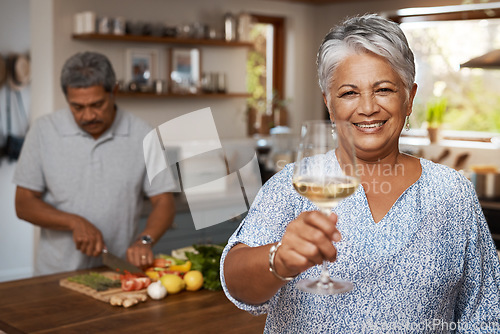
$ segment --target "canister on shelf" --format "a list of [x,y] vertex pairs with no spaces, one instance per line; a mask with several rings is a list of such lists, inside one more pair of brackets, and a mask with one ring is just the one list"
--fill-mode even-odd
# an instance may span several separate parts
[[244,12],[239,15],[238,20],[238,40],[244,42],[249,42],[250,40],[250,34],[252,19],[251,15],[247,13]]
[[154,81],[155,91],[156,94],[163,94],[164,92],[164,81],[159,79]]
[[222,72],[218,72],[220,73],[216,73],[217,77],[217,92],[220,93],[225,93],[227,92],[226,83],[226,74]]
[[126,19],[123,17],[115,17],[113,21],[113,31],[112,31],[114,35],[125,35],[126,23]]
[[237,24],[235,16],[231,13],[227,12],[224,16],[225,36],[225,40],[228,41],[235,41],[237,38]]
[[103,16],[98,21],[98,33],[103,34],[108,34],[110,33],[111,21],[109,17]]

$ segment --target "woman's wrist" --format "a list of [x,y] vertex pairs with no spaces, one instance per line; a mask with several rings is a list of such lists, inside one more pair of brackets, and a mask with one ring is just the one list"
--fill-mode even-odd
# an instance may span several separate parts
[[278,273],[276,269],[276,256],[278,251],[282,244],[280,240],[278,243],[273,245],[270,249],[269,254],[269,271],[274,274],[274,276],[283,281],[291,281],[296,278],[298,274],[291,276],[283,276]]

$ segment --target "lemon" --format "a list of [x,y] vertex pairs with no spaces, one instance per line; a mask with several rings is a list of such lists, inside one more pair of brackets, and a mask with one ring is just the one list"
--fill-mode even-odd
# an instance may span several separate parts
[[181,291],[185,288],[185,283],[182,278],[177,275],[173,274],[164,274],[160,279],[161,283],[166,289],[169,295],[170,294],[175,294]]
[[201,272],[197,270],[191,270],[193,271],[188,271],[184,276],[184,281],[186,285],[186,290],[191,291],[196,291],[200,289],[203,285],[204,280]]

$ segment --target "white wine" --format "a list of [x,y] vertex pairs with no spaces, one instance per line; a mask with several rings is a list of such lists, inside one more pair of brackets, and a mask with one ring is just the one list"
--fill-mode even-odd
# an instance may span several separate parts
[[315,177],[300,177],[293,180],[293,185],[296,191],[301,195],[305,197],[321,208],[333,208],[340,200],[353,194],[356,190],[359,184],[358,178],[347,176],[339,176],[337,177],[330,177],[322,179]]

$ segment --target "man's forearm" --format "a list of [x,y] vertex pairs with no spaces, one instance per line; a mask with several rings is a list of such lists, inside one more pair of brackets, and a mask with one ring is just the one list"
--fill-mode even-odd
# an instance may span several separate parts
[[17,187],[15,199],[15,203],[16,213],[19,218],[44,228],[60,230],[73,230],[72,226],[77,218],[78,216],[59,210],[48,204],[41,199],[41,194],[21,187]]
[[172,224],[175,216],[175,204],[173,196],[171,193],[164,193],[150,198],[152,205],[152,209],[147,221],[145,229],[141,233],[141,235],[150,235],[155,242],[159,240],[164,233],[168,230]]

